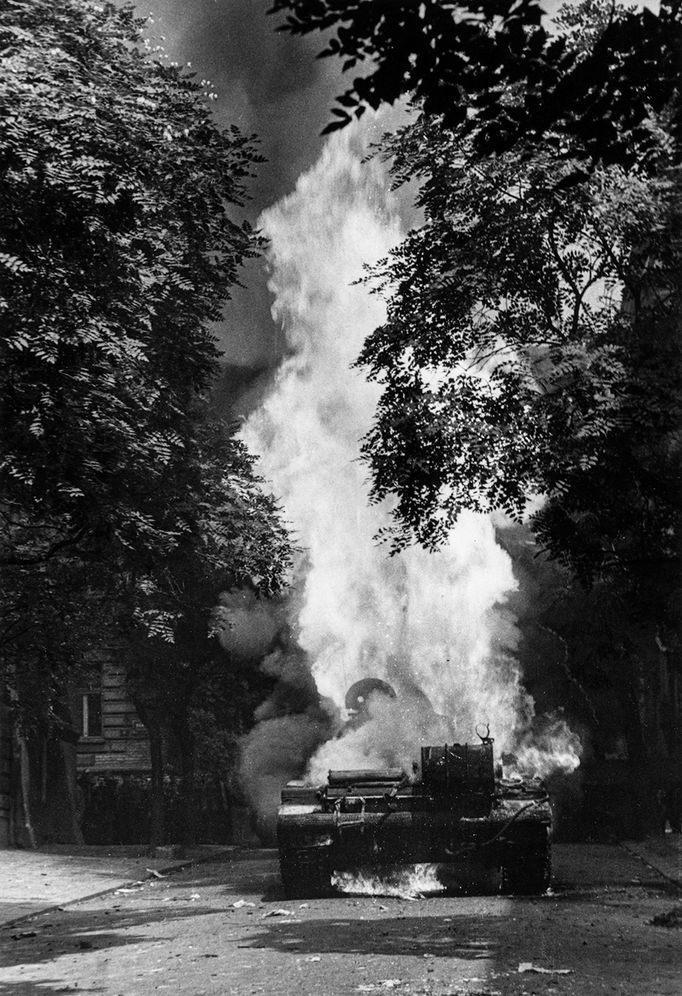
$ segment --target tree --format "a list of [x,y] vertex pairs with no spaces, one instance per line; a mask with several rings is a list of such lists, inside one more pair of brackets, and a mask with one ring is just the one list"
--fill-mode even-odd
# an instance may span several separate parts
[[237,663],[228,660],[217,638],[223,623],[217,604],[221,591],[245,587],[264,598],[280,593],[290,567],[291,547],[275,501],[262,490],[261,481],[254,472],[254,457],[222,426],[205,420],[200,426],[173,482],[156,498],[162,508],[183,521],[183,530],[172,552],[147,563],[145,570],[130,575],[122,607],[122,624],[128,635],[128,682],[136,707],[150,735],[152,754],[152,843],[163,842],[163,776],[168,767],[169,749],[174,746],[180,769],[184,843],[193,843],[195,834],[195,737],[192,725],[193,710],[207,707],[217,688],[237,690],[242,676]]
[[[670,561],[677,554],[668,530],[677,506],[674,472],[680,411],[679,344],[674,332],[679,306],[679,187],[675,165],[662,166],[658,178],[628,175],[618,167],[601,168],[579,188],[559,192],[553,187],[560,172],[552,156],[539,151],[532,159],[513,153],[483,162],[472,161],[466,141],[426,119],[404,130],[389,146],[399,176],[416,175],[423,180],[419,201],[427,219],[372,276],[388,299],[388,322],[368,336],[359,361],[384,388],[364,451],[373,471],[374,498],[397,497],[393,513],[398,544],[414,538],[426,546],[438,546],[462,508],[500,508],[518,519],[534,494],[549,496],[533,520],[540,539],[582,577],[626,567],[636,559]],[[652,506],[651,478],[658,472],[658,489]]]
[[[660,642],[679,663],[679,503],[682,397],[680,378],[680,244],[679,103],[681,7],[677,0],[661,4],[659,14],[595,0],[565,7],[552,27],[543,21],[536,1],[394,3],[276,0],[272,10],[291,12],[281,29],[298,35],[320,29],[329,33],[324,55],[340,54],[348,71],[364,60],[371,69],[342,96],[333,127],[343,127],[369,107],[410,94],[422,117],[383,143],[397,183],[417,178],[425,221],[371,275],[376,291],[387,297],[387,322],[367,338],[359,362],[384,389],[363,451],[372,473],[374,500],[390,499],[394,526],[385,533],[397,549],[414,540],[429,548],[438,547],[462,508],[501,509],[518,521],[528,513],[536,539],[586,587],[612,637],[609,655],[600,664],[621,701],[641,812],[652,811],[646,768],[647,742],[638,706],[651,662],[639,649]],[[580,592],[568,580],[566,598],[579,614]],[[593,656],[583,654],[578,666],[597,672]],[[580,625],[573,617],[562,629],[573,638]]]
[[[343,127],[370,108],[411,94],[426,114],[442,116],[445,127],[459,127],[473,134],[478,154],[503,152],[519,140],[551,142],[559,151],[566,142],[579,145],[586,162],[638,162],[651,146],[647,122],[651,109],[659,113],[678,92],[682,27],[680,0],[662,0],[659,14],[610,4],[608,10],[590,0],[566,17],[579,24],[596,20],[602,31],[593,31],[590,47],[576,46],[570,34],[556,34],[543,18],[543,5],[536,0],[400,0],[388,3],[375,0],[275,0],[270,12],[288,14],[278,30],[300,35],[315,31],[326,32],[326,46],[319,55],[342,57],[344,72],[366,63],[371,71],[357,78],[339,99],[329,131]],[[522,100],[509,103],[508,87],[522,89]]]
[[[675,550],[669,527],[676,509],[675,470],[678,453],[679,182],[678,153],[681,8],[677,0],[660,4],[660,14],[596,0],[565,6],[552,26],[544,22],[538,0],[480,0],[373,3],[366,0],[275,0],[271,12],[289,12],[280,29],[295,34],[326,31],[329,44],[320,55],[344,57],[346,71],[367,60],[372,71],[346,91],[335,127],[342,127],[368,107],[411,93],[423,117],[384,145],[398,183],[418,177],[427,224],[412,234],[375,278],[389,298],[389,323],[369,337],[359,361],[386,387],[365,450],[373,472],[375,498],[394,496],[397,544],[415,538],[429,547],[438,544],[462,507],[500,507],[518,516],[532,493],[547,493],[551,499],[534,521],[540,539],[582,577],[629,562],[671,563]],[[625,457],[633,461],[634,481],[622,467]],[[656,500],[651,502],[651,477],[658,474]],[[607,481],[619,499],[609,499]]]
[[288,547],[276,507],[262,492],[249,455],[233,437],[206,425],[206,396],[219,367],[211,322],[218,319],[244,260],[260,252],[260,240],[247,224],[233,219],[244,199],[246,183],[260,159],[252,139],[213,123],[208,86],[150,49],[133,6],[82,0],[18,0],[0,6],[0,107],[0,306],[3,316],[0,374],[3,432],[0,448],[0,553],[3,593],[10,608],[1,668],[14,688],[41,687],[41,711],[49,715],[77,667],[86,667],[89,649],[118,626],[138,627],[140,641],[178,639],[164,650],[187,662],[182,633],[189,627],[203,649],[209,635],[208,620],[223,583],[248,576],[263,593],[283,583]]
[[[384,388],[363,451],[372,471],[374,500],[391,499],[394,527],[389,535],[397,548],[415,539],[426,547],[438,547],[462,508],[501,509],[518,522],[527,516],[537,541],[591,592],[587,596],[568,580],[551,615],[567,643],[571,673],[583,687],[608,687],[619,714],[631,764],[632,792],[640,832],[660,829],[650,757],[660,749],[659,732],[647,732],[643,689],[655,688],[662,648],[675,669],[680,667],[680,492],[682,444],[680,177],[664,132],[656,172],[626,173],[620,166],[598,167],[581,185],[556,189],[573,166],[539,150],[531,157],[510,152],[489,161],[471,158],[464,139],[424,120],[393,141],[397,171],[422,177],[420,200],[427,219],[373,275],[388,298],[387,323],[368,336],[359,361]],[[681,748],[678,716],[678,734],[667,737],[670,750]]]
[[[558,790],[559,828],[565,816],[570,826],[587,819],[594,833],[624,836],[660,832],[665,820],[660,800],[679,780],[679,759],[682,748],[682,720],[677,703],[675,670],[679,671],[679,635],[675,604],[665,608],[664,599],[679,595],[669,578],[654,585],[649,605],[635,587],[604,580],[585,588],[571,574],[538,550],[527,525],[505,525],[497,530],[498,541],[512,557],[519,589],[509,597],[522,636],[517,652],[525,687],[535,700],[537,713],[560,710],[583,740],[582,777],[569,791],[574,803],[566,810],[560,784],[549,783]],[[614,810],[594,792],[602,780],[614,787],[612,759],[627,760],[629,782]],[[585,788],[585,806],[575,805],[581,783]]]
[[[647,738],[637,707],[655,657],[640,650],[659,641],[679,661],[679,566],[682,385],[680,381],[680,180],[676,149],[665,113],[648,124],[657,145],[642,169],[597,165],[578,185],[566,183],[576,168],[574,159],[559,160],[551,148],[520,146],[496,157],[481,158],[472,136],[424,116],[385,144],[398,180],[416,177],[421,181],[419,200],[426,219],[371,276],[388,301],[387,323],[368,336],[359,361],[384,388],[363,452],[372,469],[374,500],[392,499],[393,529],[387,532],[397,548],[413,540],[437,548],[462,508],[501,509],[518,521],[528,514],[537,541],[587,586],[612,639],[600,664],[621,703],[639,812],[653,814]],[[566,597],[580,611],[575,590]],[[575,619],[563,629],[575,635]]]
[[159,530],[146,513],[145,497],[161,485],[174,452],[182,451],[196,393],[205,390],[214,374],[217,354],[209,323],[218,316],[243,259],[257,252],[258,242],[247,225],[233,222],[230,209],[242,202],[245,181],[259,158],[251,141],[232,129],[223,132],[211,122],[207,90],[176,66],[166,64],[140,47],[142,24],[130,6],[74,1],[20,0],[0,10],[3,70],[0,97],[4,111],[0,139],[0,256],[3,323],[1,382],[4,432],[0,468],[3,499],[4,563],[28,567],[63,553],[95,558],[141,546],[173,544],[173,523]]

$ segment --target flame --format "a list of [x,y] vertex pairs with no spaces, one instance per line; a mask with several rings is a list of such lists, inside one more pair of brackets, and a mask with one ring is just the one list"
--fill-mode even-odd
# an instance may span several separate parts
[[446,888],[438,876],[438,865],[422,863],[398,869],[385,870],[378,874],[370,874],[359,871],[347,872],[335,872],[332,877],[332,883],[335,888],[346,894],[370,896],[393,897],[413,901],[431,894],[443,893]]
[[[343,718],[345,692],[356,680],[374,675],[395,687],[397,700],[373,702],[369,723],[340,733],[338,724],[324,735],[326,740],[309,762],[308,778],[323,782],[330,767],[402,766],[409,773],[419,754],[419,743],[474,740],[477,723],[488,724],[500,750],[516,750],[523,742],[534,716],[534,701],[524,690],[515,653],[520,635],[506,601],[516,584],[509,555],[497,545],[491,519],[474,513],[463,513],[438,554],[414,546],[391,558],[374,537],[390,521],[390,505],[369,502],[367,471],[358,458],[360,441],[370,426],[381,388],[352,367],[367,334],[387,319],[383,301],[357,282],[365,266],[387,255],[403,236],[400,204],[390,190],[383,163],[362,158],[372,130],[368,113],[358,125],[331,136],[317,165],[297,181],[296,190],[262,215],[259,224],[269,241],[270,288],[274,296],[273,315],[283,330],[288,351],[269,393],[242,429],[248,446],[261,457],[262,472],[282,501],[301,552],[292,629],[321,698],[332,703]],[[524,755],[537,768],[576,767],[579,757],[579,739],[557,725],[554,736]],[[250,737],[253,776],[257,743],[267,744],[267,727]],[[372,127],[381,131],[382,119],[377,116]]]
[[550,729],[539,733],[535,732],[532,741],[527,739],[516,748],[517,768],[524,776],[533,776],[543,779],[557,770],[567,774],[576,770],[580,763],[582,744],[579,736],[572,731],[564,719],[552,721]]

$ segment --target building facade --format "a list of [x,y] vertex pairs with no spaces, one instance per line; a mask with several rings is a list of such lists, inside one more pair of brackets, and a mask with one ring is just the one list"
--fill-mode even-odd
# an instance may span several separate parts
[[127,694],[125,669],[121,664],[115,647],[106,647],[93,660],[92,678],[88,682],[73,690],[70,696],[71,715],[80,735],[77,745],[77,772],[105,775],[130,773],[148,774],[151,768],[149,741],[148,734]]

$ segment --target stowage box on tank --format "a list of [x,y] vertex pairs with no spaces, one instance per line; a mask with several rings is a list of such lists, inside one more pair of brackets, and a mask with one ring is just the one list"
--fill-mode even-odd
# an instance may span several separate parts
[[330,770],[327,784],[315,787],[291,781],[283,791],[278,816],[278,838],[282,883],[289,898],[306,898],[333,895],[332,873],[362,869],[380,873],[383,867],[406,864],[435,863],[444,871],[444,882],[452,881],[472,892],[496,888],[506,893],[542,894],[549,886],[551,871],[551,812],[547,793],[540,780],[506,780],[495,774],[492,739],[486,736],[479,744],[451,744],[421,748],[421,771],[416,780],[400,769]]

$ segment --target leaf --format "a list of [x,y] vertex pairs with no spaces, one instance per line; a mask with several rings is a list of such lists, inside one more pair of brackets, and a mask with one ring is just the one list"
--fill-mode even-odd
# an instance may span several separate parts
[[18,257],[5,253],[0,252],[0,264],[15,274],[32,272],[32,268]]

